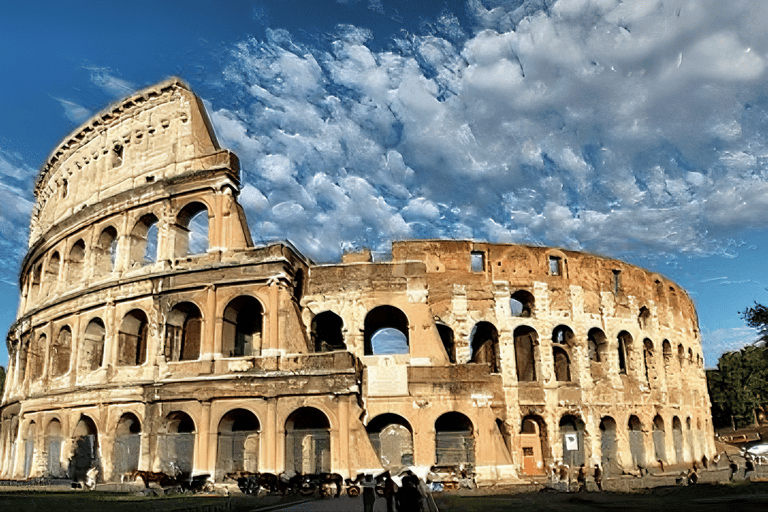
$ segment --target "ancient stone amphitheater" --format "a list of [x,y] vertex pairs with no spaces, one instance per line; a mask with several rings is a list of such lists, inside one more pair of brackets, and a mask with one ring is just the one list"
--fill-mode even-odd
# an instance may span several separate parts
[[544,247],[437,240],[395,242],[389,261],[372,261],[369,252],[345,254],[341,263],[315,264],[286,242],[254,247],[238,197],[240,186],[238,158],[219,146],[201,101],[180,80],[172,79],[140,92],[98,114],[64,140],[51,154],[37,180],[28,251],[21,267],[19,316],[7,337],[10,365],[2,406],[0,478],[75,477],[96,466],[101,481],[115,481],[130,470],[187,471],[220,481],[228,471],[334,472],[346,477],[409,467],[441,477],[461,468],[480,485],[538,480],[556,465],[600,464],[606,475],[661,465],[689,464],[715,452],[695,308],[685,292],[666,278],[614,259]]

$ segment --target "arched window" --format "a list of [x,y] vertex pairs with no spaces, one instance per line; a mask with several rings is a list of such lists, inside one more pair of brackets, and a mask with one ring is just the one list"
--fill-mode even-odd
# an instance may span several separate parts
[[32,271],[32,275],[30,293],[30,297],[35,299],[39,298],[41,294],[42,272],[42,263],[37,263],[39,264],[35,265]]
[[366,316],[364,324],[364,333],[365,355],[376,355],[409,353],[409,341],[408,337],[409,327],[408,320],[405,314],[397,308],[385,305],[374,308]]
[[518,382],[532,382],[537,380],[535,360],[535,348],[537,344],[537,336],[536,332],[532,327],[522,326],[515,329],[514,334],[515,357],[517,369]]
[[100,276],[104,276],[112,272],[116,261],[117,253],[118,234],[114,227],[110,226],[101,231],[94,253],[95,257],[95,275]]
[[85,330],[80,361],[80,370],[87,372],[91,372],[99,368],[103,365],[103,355],[105,336],[106,331],[103,321],[97,317],[90,321]]
[[141,449],[141,425],[137,417],[132,413],[126,413],[121,416],[116,428],[112,459],[113,463],[113,480],[119,479],[123,475],[129,473],[138,469]]
[[61,262],[61,258],[58,252],[54,252],[49,259],[45,275],[43,279],[43,283],[45,287],[45,295],[48,295],[54,291],[59,277]]
[[529,317],[533,316],[535,301],[534,297],[530,292],[523,290],[519,290],[511,295],[510,304],[511,315],[515,317]]
[[594,362],[601,363],[607,361],[608,357],[608,339],[602,330],[598,328],[592,328],[588,333],[587,339],[588,345],[588,354],[591,361]]
[[671,345],[669,341],[665,339],[662,344],[662,350],[663,354],[664,364],[665,377],[668,382],[670,375],[670,370],[672,362],[672,350]]
[[600,425],[599,424],[601,439],[601,466],[604,474],[609,475],[617,473],[619,470],[616,448],[616,437],[617,433],[616,422],[612,417],[607,416],[602,418]]
[[413,450],[413,437],[411,425],[406,419],[396,414],[386,413],[373,418],[366,427],[370,441],[377,453],[384,469],[392,470],[414,465]]
[[34,343],[30,345],[29,351],[28,362],[29,369],[28,370],[29,379],[34,382],[42,376],[44,367],[45,357],[48,342],[46,334],[40,334],[36,339]]
[[682,424],[678,416],[673,416],[673,442],[675,451],[676,463],[678,464],[682,464],[685,462],[684,457],[684,442],[683,437]]
[[685,357],[685,352],[684,348],[682,344],[679,344],[677,349],[678,353],[678,360],[680,369],[682,370],[684,365]]
[[233,299],[224,310],[223,319],[222,346],[222,354],[226,357],[238,357],[256,355],[261,354],[263,315],[263,309],[259,301],[253,297],[244,295]]
[[199,358],[202,332],[202,316],[198,307],[190,302],[183,302],[173,307],[167,316],[165,347],[165,356],[167,361],[176,361],[195,360]]
[[69,465],[73,481],[85,481],[90,468],[100,466],[98,458],[99,449],[98,444],[98,432],[95,424],[93,420],[87,416],[82,415],[76,426],[73,435],[74,447],[74,451]]
[[491,372],[496,373],[499,366],[498,362],[499,342],[498,333],[494,325],[488,322],[479,322],[474,327],[470,336],[471,340],[471,363],[486,364],[490,366]]
[[67,269],[68,278],[68,283],[70,286],[77,285],[84,277],[85,243],[81,238],[72,247],[69,253]]
[[178,215],[176,224],[177,234],[175,253],[176,257],[182,257],[188,255],[203,254],[208,250],[209,244],[209,219],[208,210],[205,204],[198,202],[194,202],[185,206]]
[[629,352],[631,351],[632,337],[627,331],[621,331],[617,337],[617,342],[619,370],[619,374],[627,374],[628,366]]
[[285,425],[286,444],[285,461],[286,471],[293,471],[304,474],[330,473],[331,462],[330,425],[325,414],[316,408],[308,407],[302,407],[293,412],[288,418]]
[[61,424],[59,420],[54,417],[49,423],[46,429],[45,436],[45,443],[47,454],[47,459],[46,476],[54,478],[59,478],[64,477],[61,458],[62,454],[62,445],[63,441]]
[[647,330],[650,326],[651,313],[647,307],[644,306],[639,309],[638,320],[639,326],[641,330]]
[[437,330],[447,354],[450,362],[452,364],[456,362],[454,333],[450,326],[438,320],[435,321]]
[[130,248],[131,266],[136,267],[141,266],[155,262],[157,258],[158,226],[158,219],[154,214],[150,213],[141,217],[132,230],[130,238]]
[[171,474],[176,474],[179,470],[183,473],[191,473],[193,469],[195,442],[195,424],[191,417],[184,412],[176,411],[169,414],[166,418],[165,432],[161,435],[159,440],[161,457],[161,465],[162,471]]
[[346,346],[344,342],[343,327],[343,320],[338,315],[331,311],[325,311],[315,316],[312,321],[311,326],[311,336],[315,352],[325,352],[339,350],[346,350]]
[[30,478],[34,464],[35,444],[37,433],[37,425],[33,420],[28,426],[25,436],[24,449],[24,478]]
[[51,361],[50,365],[52,377],[59,377],[66,374],[69,370],[70,366],[71,355],[72,337],[71,330],[67,325],[60,329],[58,336],[51,349]]
[[552,335],[553,353],[554,370],[556,381],[563,382],[571,382],[570,361],[570,356],[571,348],[574,342],[574,336],[573,332],[569,327],[561,325],[555,328]]
[[127,314],[124,318],[121,325],[118,336],[118,353],[117,362],[118,366],[138,366],[143,364],[146,360],[147,346],[148,324],[147,316],[142,310],[134,309]]
[[667,461],[665,443],[665,427],[663,419],[660,415],[656,415],[653,421],[653,439],[654,443],[655,459],[664,463],[668,462]]
[[440,416],[435,422],[436,460],[436,466],[454,466],[474,464],[474,448],[473,425],[469,418],[463,414],[456,412],[449,412]]
[[252,412],[244,409],[235,409],[225,414],[219,422],[218,433],[218,445],[215,480],[222,481],[227,473],[242,471],[253,473],[258,471],[259,442],[260,422]]
[[572,467],[577,467],[585,463],[584,436],[584,423],[577,417],[570,415],[566,415],[561,418],[559,425],[563,454],[563,463]]
[[645,370],[645,380],[650,385],[656,381],[657,377],[657,372],[654,354],[654,349],[652,341],[650,339],[646,338],[643,343],[643,362]]
[[634,415],[631,415],[628,422],[630,451],[632,458],[632,468],[642,468],[646,467],[644,441],[643,430],[643,426],[638,417]]
[[528,475],[542,475],[545,473],[544,466],[544,453],[546,453],[546,427],[544,422],[539,416],[531,415],[522,418],[520,436],[520,441],[521,453],[523,464],[522,473]]

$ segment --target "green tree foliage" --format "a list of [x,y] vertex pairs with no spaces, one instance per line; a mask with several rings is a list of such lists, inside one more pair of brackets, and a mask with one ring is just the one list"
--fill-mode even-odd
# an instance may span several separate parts
[[759,332],[761,341],[764,343],[768,340],[768,308],[755,302],[755,306],[746,309],[740,313],[749,326],[755,328]]

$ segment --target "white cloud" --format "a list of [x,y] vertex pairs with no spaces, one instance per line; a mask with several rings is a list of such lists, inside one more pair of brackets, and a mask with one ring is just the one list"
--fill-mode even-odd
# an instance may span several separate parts
[[130,82],[113,75],[111,69],[103,67],[86,67],[91,73],[90,78],[92,82],[109,94],[116,97],[124,97],[130,95],[136,90],[136,86]]
[[90,110],[74,102],[60,98],[52,97],[54,99],[59,102],[64,109],[64,113],[67,118],[74,123],[79,124],[90,117],[93,114]]
[[705,363],[707,368],[715,368],[720,355],[726,352],[739,350],[747,345],[754,343],[758,340],[759,336],[755,329],[745,326],[733,328],[725,328],[702,332],[702,346],[704,354]]

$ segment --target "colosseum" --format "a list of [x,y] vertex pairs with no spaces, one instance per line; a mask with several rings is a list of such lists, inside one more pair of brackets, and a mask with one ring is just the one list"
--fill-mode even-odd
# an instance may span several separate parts
[[52,153],[37,178],[28,249],[20,271],[21,298],[17,320],[8,333],[9,369],[1,410],[0,478],[68,477],[97,466],[101,482],[117,481],[131,470],[188,472],[218,482],[233,471],[337,473],[345,478],[408,467],[435,480],[462,470],[480,486],[541,480],[559,465],[600,464],[606,477],[669,465],[687,465],[715,453],[697,317],[688,294],[666,278],[615,259],[553,248],[447,240],[393,242],[390,259],[374,262],[369,250],[344,254],[340,263],[316,264],[287,242],[254,247],[239,197],[240,185],[238,157],[220,147],[201,101],[179,79],[169,79],[109,107],[69,135]]

